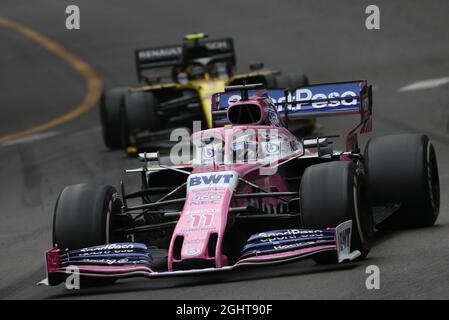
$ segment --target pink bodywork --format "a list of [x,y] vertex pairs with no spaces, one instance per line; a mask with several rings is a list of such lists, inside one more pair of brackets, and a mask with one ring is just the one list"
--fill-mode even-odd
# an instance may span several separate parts
[[[251,187],[245,184],[237,183],[230,188],[226,186],[208,186],[208,185],[188,191],[185,203],[172,237],[168,257],[168,269],[173,271],[173,264],[186,259],[195,259],[214,260],[216,269],[227,265],[227,258],[222,253],[222,243],[227,223],[230,218],[229,209],[232,202],[238,205],[238,201],[232,200],[234,192],[242,193],[249,192]],[[260,162],[237,164],[218,164],[194,168],[192,174],[202,173],[215,174],[235,172],[239,177],[250,180],[254,176],[259,176],[259,168],[264,165]],[[198,134],[212,134],[222,136],[225,146],[231,146],[234,132],[245,130],[278,130],[279,134],[289,139],[297,140],[286,128],[255,125],[248,126],[238,126],[210,129]],[[277,174],[262,176],[257,181],[257,185],[267,190],[282,192],[288,190],[281,177]],[[208,251],[209,239],[214,232],[218,236],[216,248],[214,253],[211,257]],[[184,238],[179,258],[175,259],[175,242],[178,236]],[[275,163],[280,163],[299,154],[293,151],[289,156],[280,159]],[[262,200],[268,204],[276,204],[279,200],[270,198]],[[231,152],[230,148],[224,147],[224,159]],[[200,201],[194,199],[210,199]]]

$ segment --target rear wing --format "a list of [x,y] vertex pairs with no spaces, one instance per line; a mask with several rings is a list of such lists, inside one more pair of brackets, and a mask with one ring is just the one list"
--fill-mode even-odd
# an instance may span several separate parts
[[[287,121],[298,119],[311,118],[326,116],[354,114],[361,114],[361,123],[366,123],[370,120],[372,112],[372,90],[365,80],[360,81],[346,82],[312,85],[299,88],[291,92],[283,89],[267,89],[266,94],[275,106],[280,117]],[[226,92],[215,94],[212,100],[212,112],[214,121],[219,125],[226,121],[226,111],[232,101],[237,101],[241,99],[242,95],[241,91]],[[260,90],[254,89],[249,89],[247,93],[248,97],[260,95]]]
[[[179,64],[181,60],[183,52],[183,44],[179,45],[172,45],[149,48],[139,49],[135,49],[135,61],[137,76],[140,83],[142,80],[142,73],[144,70],[168,67],[175,66]],[[211,59],[211,61],[226,61],[234,66],[236,62],[233,40],[232,38],[222,38],[224,39],[206,40],[197,40],[198,44],[206,46],[208,50],[207,57]]]

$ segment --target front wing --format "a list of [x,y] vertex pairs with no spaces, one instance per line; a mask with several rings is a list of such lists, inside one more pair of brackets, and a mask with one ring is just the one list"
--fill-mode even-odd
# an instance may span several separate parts
[[358,250],[350,252],[350,242],[352,231],[352,221],[346,221],[335,228],[319,229],[295,229],[272,231],[255,235],[248,239],[248,243],[244,248],[240,257],[234,264],[218,268],[211,268],[169,271],[156,271],[153,266],[153,260],[150,252],[145,245],[137,243],[118,243],[75,250],[63,253],[59,248],[55,247],[45,253],[47,278],[38,283],[38,285],[58,285],[75,272],[84,278],[113,279],[119,279],[136,277],[155,278],[194,275],[229,271],[246,266],[257,266],[284,263],[310,258],[325,252],[335,252],[339,263],[356,259],[361,254]]

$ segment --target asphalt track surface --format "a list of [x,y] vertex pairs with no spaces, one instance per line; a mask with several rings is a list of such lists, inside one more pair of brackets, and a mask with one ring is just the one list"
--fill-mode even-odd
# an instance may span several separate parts
[[[449,77],[449,24],[447,17],[449,1],[374,1],[381,8],[381,30],[369,31],[364,28],[366,1],[131,1],[46,1],[1,0],[0,15],[25,25],[57,42],[89,64],[107,87],[136,83],[132,52],[135,47],[176,43],[187,32],[205,32],[215,37],[234,36],[241,71],[251,62],[262,61],[268,66],[285,70],[304,70],[315,83],[359,79],[368,79],[375,87],[374,135],[408,132],[423,132],[429,135],[437,149],[441,187],[441,212],[436,226],[426,229],[409,230],[391,234],[379,234],[374,248],[364,262],[333,267],[318,267],[307,261],[287,265],[246,270],[217,276],[121,281],[112,286],[68,292],[64,287],[36,287],[35,283],[44,277],[43,252],[51,245],[51,227],[54,201],[65,185],[93,181],[118,185],[125,168],[136,165],[120,151],[108,151],[101,140],[98,110],[94,109],[69,122],[24,139],[3,142],[0,146],[0,299],[88,298],[115,299],[329,299],[449,298],[449,121],[449,84],[422,90],[398,92],[399,88],[416,81]],[[22,131],[65,114],[80,104],[86,93],[86,84],[83,78],[72,66],[17,32],[0,27],[0,136]],[[81,10],[81,29],[73,32],[65,29],[65,6],[77,3]],[[377,265],[381,270],[380,290],[367,290],[365,286],[367,265]],[[341,127],[349,125],[347,118],[322,121],[322,131],[327,133],[342,132]],[[135,188],[138,182],[126,176],[125,182]]]

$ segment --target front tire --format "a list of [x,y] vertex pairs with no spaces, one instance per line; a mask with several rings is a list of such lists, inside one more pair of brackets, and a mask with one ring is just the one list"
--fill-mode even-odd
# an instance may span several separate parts
[[[321,229],[329,227],[336,227],[345,221],[352,220],[351,251],[358,250],[361,252],[361,258],[366,257],[371,247],[371,241],[374,234],[373,230],[373,217],[369,205],[364,201],[365,195],[362,176],[355,163],[344,161],[335,161],[331,162],[313,165],[307,168],[302,176],[300,190],[302,224],[304,228],[316,228]],[[313,259],[318,263],[324,264],[337,262],[337,255],[332,251],[331,253],[324,253]]]
[[122,239],[115,239],[111,232],[111,228],[113,216],[120,213],[122,204],[117,192],[114,187],[105,185],[87,184],[78,184],[66,187],[60,194],[56,203],[54,212],[53,229],[53,244],[58,246],[62,250],[72,250],[115,242]]

